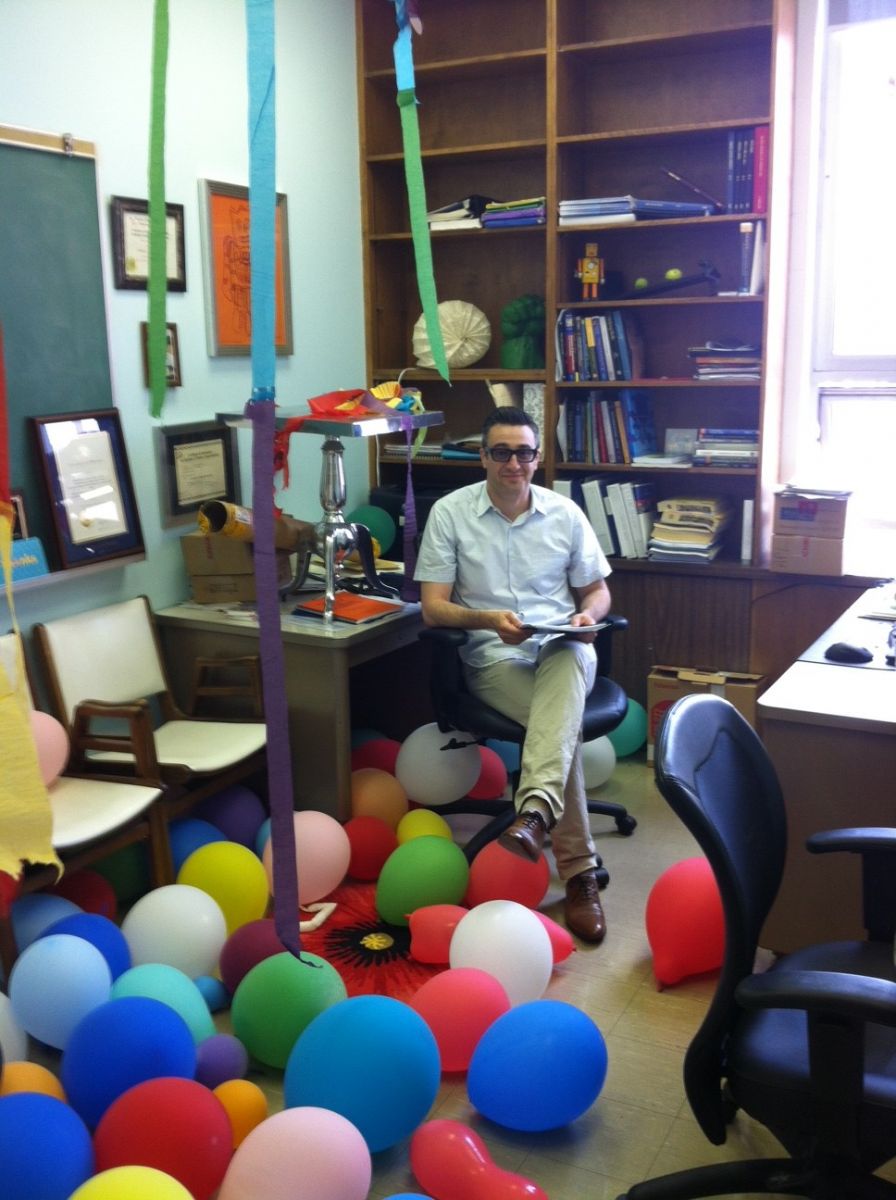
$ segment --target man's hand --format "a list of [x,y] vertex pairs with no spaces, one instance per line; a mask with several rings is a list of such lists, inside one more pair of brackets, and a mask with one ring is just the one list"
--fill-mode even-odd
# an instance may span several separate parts
[[597,635],[597,631],[591,632],[586,632],[587,628],[596,624],[593,618],[589,613],[583,612],[577,612],[571,617],[569,624],[582,628],[584,632],[580,635],[576,635],[570,634],[566,636],[575,637],[575,640],[585,643],[593,643],[596,639]]
[[490,614],[492,620],[489,627],[494,629],[503,643],[510,645],[519,645],[532,635],[532,630],[524,626],[518,615],[512,612],[499,610]]

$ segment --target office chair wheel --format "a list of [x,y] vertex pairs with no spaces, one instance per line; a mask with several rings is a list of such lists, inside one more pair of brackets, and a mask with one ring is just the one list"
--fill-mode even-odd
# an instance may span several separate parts
[[726,1126],[732,1123],[740,1107],[734,1099],[730,1091],[729,1085],[726,1081],[721,1087],[723,1119]]
[[610,878],[608,870],[605,867],[599,866],[596,871],[596,875],[599,888],[603,889],[608,885]]
[[632,835],[637,826],[637,820],[628,814],[624,814],[626,815],[617,817],[615,821],[618,832],[623,836],[627,837]]

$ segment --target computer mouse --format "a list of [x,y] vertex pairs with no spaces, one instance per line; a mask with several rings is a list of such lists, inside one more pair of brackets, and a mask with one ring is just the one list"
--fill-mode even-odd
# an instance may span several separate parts
[[874,656],[867,647],[849,642],[835,642],[828,646],[824,653],[825,658],[835,662],[856,664],[870,662]]

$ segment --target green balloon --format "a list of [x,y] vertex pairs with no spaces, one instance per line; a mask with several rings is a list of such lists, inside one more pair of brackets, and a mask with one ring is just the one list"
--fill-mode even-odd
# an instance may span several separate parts
[[371,505],[362,505],[352,511],[346,518],[349,523],[356,523],[364,525],[369,529],[371,536],[378,541],[383,552],[392,545],[396,535],[396,524],[391,515],[384,509]]
[[231,1008],[232,1029],[249,1053],[261,1062],[279,1069],[284,1069],[295,1042],[310,1022],[323,1011],[347,997],[345,985],[339,973],[325,959],[303,951],[303,962],[285,951],[262,960],[243,977],[233,996]]
[[645,708],[635,700],[629,699],[626,714],[621,723],[617,728],[607,735],[615,750],[617,757],[625,757],[634,753],[645,744],[647,733],[647,716]]
[[407,926],[411,914],[419,908],[437,904],[458,904],[465,894],[469,876],[469,866],[462,850],[454,842],[442,837],[422,836],[400,845],[385,862],[377,883],[375,905],[382,920],[395,926]]
[[148,892],[151,887],[148,858],[146,846],[141,843],[127,846],[113,853],[94,864],[94,869],[110,883],[119,901],[123,904],[130,904]]

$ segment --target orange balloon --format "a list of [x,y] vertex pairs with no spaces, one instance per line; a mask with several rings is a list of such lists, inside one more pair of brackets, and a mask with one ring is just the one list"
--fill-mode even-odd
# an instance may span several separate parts
[[37,1063],[26,1061],[5,1062],[0,1075],[0,1096],[26,1092],[47,1095],[67,1103],[67,1098],[59,1080],[50,1070]]
[[396,778],[388,772],[375,768],[369,767],[353,771],[351,776],[352,816],[377,816],[395,829],[401,819],[408,811],[408,800],[405,790]]
[[725,940],[724,914],[718,886],[708,861],[700,856],[677,862],[663,872],[653,885],[648,897],[645,914],[646,930],[652,953],[654,974],[660,987],[677,983],[687,977],[711,971],[720,967],[723,959]]
[[266,1096],[256,1084],[244,1079],[232,1079],[222,1083],[212,1091],[226,1110],[233,1133],[233,1146],[235,1150],[251,1131],[268,1117],[268,1104]]

